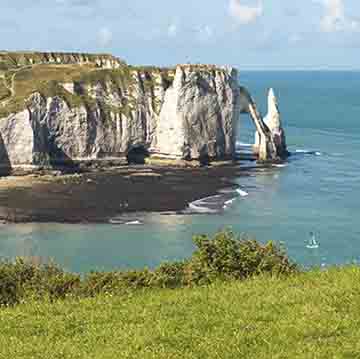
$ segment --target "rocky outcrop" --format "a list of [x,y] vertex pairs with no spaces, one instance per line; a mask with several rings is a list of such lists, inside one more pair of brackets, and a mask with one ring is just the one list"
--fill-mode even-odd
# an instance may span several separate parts
[[[0,119],[0,153],[5,153],[9,163],[13,166],[25,165],[44,166],[75,161],[124,157],[134,149],[142,148],[152,155],[191,160],[216,159],[230,158],[234,153],[235,130],[239,115],[240,100],[237,71],[231,68],[219,68],[211,66],[196,66],[178,65],[175,70],[162,71],[131,68],[128,72],[129,77],[120,81],[115,85],[113,81],[101,80],[88,83],[66,83],[60,84],[65,94],[46,97],[39,92],[33,93],[28,100],[24,110]],[[87,101],[81,102],[84,97]]]
[[257,111],[256,106],[250,96],[249,111],[256,122],[262,122],[262,125],[257,125],[256,128],[254,150],[258,155],[260,160],[266,161],[269,160],[284,160],[288,155],[286,143],[285,133],[282,127],[278,105],[273,89],[271,88],[268,95],[268,112],[263,121],[262,121],[260,113]]
[[288,154],[285,135],[285,131],[283,129],[281,121],[277,98],[275,97],[274,90],[271,88],[268,95],[268,112],[264,119],[264,122],[270,131],[274,142],[275,142],[277,153],[280,158],[287,158]]
[[[233,68],[204,65],[179,65],[174,69],[145,68],[128,66],[122,61],[110,55],[98,55],[63,53],[0,53],[0,66],[12,90],[11,96],[0,103],[0,166],[51,166],[81,161],[130,158],[131,153],[185,160],[195,160],[206,163],[211,160],[231,159],[235,152],[235,138],[240,112],[249,112],[253,119],[257,130],[257,139],[254,147],[260,160],[278,160],[287,156],[284,132],[282,128],[276,99],[272,90],[269,94],[269,111],[264,121],[258,111],[255,103],[246,89],[239,87],[237,71]],[[20,87],[29,92],[16,92]],[[51,66],[59,64],[68,66]]]
[[231,69],[192,71],[191,67],[183,67],[179,66],[176,71],[175,78],[172,86],[166,92],[160,114],[160,118],[156,135],[157,139],[156,146],[158,152],[188,159],[222,158],[231,157],[234,151],[236,124],[239,118],[239,91],[237,70]]

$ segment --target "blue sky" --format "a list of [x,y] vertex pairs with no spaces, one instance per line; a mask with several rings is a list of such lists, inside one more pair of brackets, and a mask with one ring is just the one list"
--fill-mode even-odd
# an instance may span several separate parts
[[0,18],[0,49],[9,50],[31,50],[108,52],[123,58],[130,63],[143,64],[171,65],[177,63],[193,62],[225,64],[231,64],[246,69],[360,69],[360,0],[354,0],[151,0],[0,0],[1,5]]

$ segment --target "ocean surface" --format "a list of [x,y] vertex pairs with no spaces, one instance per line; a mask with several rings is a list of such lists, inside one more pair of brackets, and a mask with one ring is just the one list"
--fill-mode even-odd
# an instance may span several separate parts
[[[164,261],[170,261],[190,256],[194,248],[191,238],[193,234],[212,233],[227,226],[237,232],[246,233],[262,242],[273,240],[283,243],[294,260],[306,267],[315,266],[326,266],[360,262],[360,72],[245,72],[241,74],[241,83],[248,87],[256,100],[262,113],[266,113],[267,88],[273,87],[278,98],[289,149],[292,155],[287,164],[281,167],[275,166],[253,176],[238,179],[238,190],[230,192],[225,189],[216,196],[189,204],[188,215],[134,214],[125,219],[122,225],[70,225],[48,224],[6,225],[0,227],[0,257],[30,256],[46,260],[51,259],[68,270],[82,272],[101,270],[153,267]],[[254,127],[249,117],[243,114],[240,122],[238,144],[244,150],[253,142]],[[315,237],[317,243],[316,248],[308,248],[311,237]]]

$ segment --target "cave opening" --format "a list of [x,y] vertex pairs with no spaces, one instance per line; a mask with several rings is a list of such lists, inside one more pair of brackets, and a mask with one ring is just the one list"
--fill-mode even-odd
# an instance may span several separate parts
[[141,145],[135,145],[137,146],[133,146],[128,150],[126,158],[129,165],[134,164],[145,164],[145,160],[149,157],[149,153],[145,146]]

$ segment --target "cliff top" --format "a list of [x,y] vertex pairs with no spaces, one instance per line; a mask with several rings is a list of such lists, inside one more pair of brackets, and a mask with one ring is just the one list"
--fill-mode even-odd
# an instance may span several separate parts
[[99,54],[55,52],[34,52],[28,51],[14,52],[0,51],[0,71],[6,71],[15,68],[37,64],[86,64],[92,63],[100,67],[116,67],[126,63],[124,61],[110,54]]
[[146,91],[154,89],[160,78],[166,88],[170,86],[174,78],[178,66],[185,70],[200,72],[228,72],[228,68],[214,65],[198,64],[182,64],[169,68],[165,68],[153,66],[135,66],[127,65],[125,61],[108,54],[67,53],[57,52],[14,52],[0,51],[0,118],[25,108],[27,98],[33,93],[38,92],[47,97],[58,95],[66,99],[69,105],[90,104],[95,101],[88,98],[86,94],[70,91],[66,84],[94,85],[100,83],[104,88],[108,87],[126,89],[133,84],[137,76],[140,76]]

